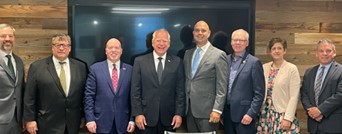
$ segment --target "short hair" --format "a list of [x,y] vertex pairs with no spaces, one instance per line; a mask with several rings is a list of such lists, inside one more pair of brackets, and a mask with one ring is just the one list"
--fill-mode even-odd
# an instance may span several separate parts
[[234,31],[233,32],[231,36],[232,37],[238,32],[244,32],[246,35],[246,39],[248,42],[249,38],[249,34],[246,30],[242,29],[238,29]]
[[1,29],[5,28],[10,27],[13,31],[14,34],[15,30],[13,26],[5,23],[1,23],[3,24],[0,24],[0,29]]
[[156,39],[155,38],[156,33],[159,32],[163,31],[167,33],[169,42],[170,40],[170,35],[168,31],[166,29],[162,28],[163,29],[159,29],[154,31],[152,36],[152,40]]
[[333,50],[336,51],[336,48],[334,43],[331,39],[326,38],[319,40],[317,44],[317,50],[318,48],[321,44],[325,44],[326,43],[331,45]]
[[284,39],[278,37],[274,37],[276,38],[273,38],[269,41],[268,46],[269,50],[271,50],[274,45],[274,44],[279,43],[283,46],[284,50],[288,49],[287,48],[287,41]]
[[70,46],[71,44],[71,40],[69,35],[64,33],[58,33],[60,34],[55,34],[52,38],[52,43],[55,41],[68,41]]

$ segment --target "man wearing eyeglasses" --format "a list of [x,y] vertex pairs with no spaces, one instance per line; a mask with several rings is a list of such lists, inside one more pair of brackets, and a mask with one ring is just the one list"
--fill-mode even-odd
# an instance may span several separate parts
[[13,27],[7,24],[0,24],[0,46],[1,44],[0,53],[0,95],[0,109],[1,107],[0,114],[0,134],[20,134],[22,126],[22,100],[23,96],[22,96],[24,88],[24,65],[22,60],[16,55],[12,51],[13,46],[15,41],[14,32],[15,31]]
[[58,34],[52,37],[52,56],[37,61],[31,64],[28,72],[26,88],[24,98],[24,114],[23,118],[26,123],[27,131],[31,134],[41,133],[42,134],[77,134],[81,123],[81,117],[83,116],[82,103],[85,86],[85,82],[87,73],[86,65],[79,61],[68,57],[71,50],[70,37],[66,34]]
[[227,134],[255,134],[256,132],[255,123],[257,119],[257,115],[261,108],[262,103],[264,99],[265,87],[263,68],[261,62],[255,57],[246,52],[246,49],[248,45],[249,34],[243,29],[238,29],[233,32],[231,36],[231,45],[235,53],[228,55],[228,91],[227,96],[226,103],[223,114],[223,120],[225,132]]

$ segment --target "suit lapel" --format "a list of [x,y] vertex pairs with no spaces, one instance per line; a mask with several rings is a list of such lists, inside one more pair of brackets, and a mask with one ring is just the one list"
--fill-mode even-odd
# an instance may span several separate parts
[[[310,84],[308,85],[310,85],[309,89],[313,89],[311,90],[313,91],[309,92],[309,96],[315,97],[315,93],[314,88],[315,86],[316,76],[319,65],[318,65],[314,67],[310,73],[308,77],[309,78],[313,79],[311,81],[310,79]],[[314,100],[313,98],[311,103],[314,104],[315,104]]]
[[155,65],[154,60],[153,53],[148,54],[150,55],[146,55],[149,57],[145,60],[147,60],[147,68],[150,72],[150,75],[151,73],[154,80],[158,85],[159,83],[158,76],[157,74]]
[[[49,57],[46,62],[47,66],[47,70],[48,70],[51,76],[54,80],[54,81],[58,88],[61,93],[66,97],[66,96],[62,87],[57,73],[53,62],[52,57]],[[72,84],[72,80],[70,83],[70,88]],[[75,70],[71,70],[71,66],[70,69],[70,71],[73,71]]]
[[0,66],[4,67],[3,68],[12,80],[15,82],[15,77],[11,72],[6,64],[4,60],[1,60]]
[[104,79],[107,83],[110,88],[107,89],[110,89],[112,94],[116,94],[114,93],[114,89],[112,83],[112,78],[111,78],[108,66],[108,62],[106,59],[105,61],[101,63],[101,68],[100,66],[102,73],[102,74],[104,77]]
[[167,55],[165,61],[164,69],[162,75],[161,83],[163,83],[163,82],[169,71],[171,66],[172,66],[172,62],[173,60],[171,56],[169,55]]
[[246,51],[245,54],[241,60],[242,63],[241,63],[237,72],[236,76],[236,78],[245,66],[246,64],[245,60],[246,61],[247,61],[249,57],[249,55]]
[[323,82],[322,89],[321,87],[321,92],[318,94],[321,94],[324,90],[326,88],[327,84],[331,79],[333,75],[334,75],[336,70],[337,70],[337,64],[336,66],[335,62],[332,62],[331,66],[329,70],[327,70],[328,72],[324,81]]
[[126,72],[127,74],[126,69],[126,65],[125,64],[121,62],[120,65],[120,72],[118,84],[116,94],[118,94],[120,92],[121,88],[121,86],[125,77],[126,77]]
[[193,78],[195,77],[202,67],[203,65],[208,59],[211,55],[212,54],[213,46],[211,45],[209,45],[200,62],[196,71],[194,75],[195,75]]
[[196,47],[191,49],[190,49],[188,54],[189,54],[188,58],[187,63],[184,63],[190,67],[188,67],[184,68],[188,70],[185,70],[186,76],[188,76],[188,78],[192,79],[191,71],[192,69],[192,63],[193,55],[196,49]]

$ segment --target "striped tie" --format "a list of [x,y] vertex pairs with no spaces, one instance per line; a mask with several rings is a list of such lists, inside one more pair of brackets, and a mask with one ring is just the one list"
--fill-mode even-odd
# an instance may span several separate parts
[[325,66],[322,66],[321,68],[321,72],[319,74],[317,80],[316,78],[315,88],[314,86],[315,97],[315,102],[317,107],[318,105],[318,100],[320,95],[322,82],[324,72]]

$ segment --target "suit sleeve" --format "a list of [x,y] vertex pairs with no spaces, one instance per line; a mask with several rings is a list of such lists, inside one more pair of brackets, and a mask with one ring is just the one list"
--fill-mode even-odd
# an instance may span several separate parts
[[310,72],[311,69],[307,69],[304,75],[303,80],[302,86],[300,91],[301,93],[300,92],[301,96],[301,101],[304,109],[306,110],[311,107],[312,107],[314,106],[310,103],[309,92],[309,88],[310,82],[308,81],[315,78],[309,78],[309,76],[308,76]]
[[36,98],[37,92],[36,94],[37,86],[36,79],[37,77],[35,76],[37,68],[33,62],[30,67],[28,72],[26,88],[25,87],[24,100],[24,104],[23,121],[26,122],[31,121],[35,121],[36,119]]
[[142,91],[141,74],[141,70],[139,58],[140,57],[136,58],[134,63],[132,75],[131,88],[131,105],[132,107],[131,112],[132,116],[143,115],[143,108],[142,95]]
[[265,93],[265,79],[261,62],[258,60],[257,60],[252,67],[252,72],[253,90],[254,94],[253,101],[252,101],[250,109],[247,112],[247,114],[253,118],[255,118],[259,112],[261,108],[262,103],[264,99]]
[[226,98],[228,83],[227,85],[228,81],[227,79],[228,73],[228,63],[226,54],[223,52],[222,52],[219,58],[216,63],[215,67],[216,71],[216,95],[215,102],[213,108],[213,110],[217,110],[221,112],[223,111],[224,106]]
[[329,117],[329,115],[335,111],[337,109],[341,107],[342,107],[342,74],[341,76],[342,67],[340,66],[338,66],[339,73],[332,74],[334,75],[338,75],[338,77],[337,81],[333,80],[329,82],[337,82],[336,87],[331,87],[333,88],[337,88],[334,90],[332,90],[331,96],[323,101],[321,104],[319,104],[318,108],[324,116],[325,117]]
[[286,110],[285,114],[284,119],[288,120],[292,122],[294,120],[295,114],[297,107],[299,97],[300,85],[300,76],[298,70],[296,66],[294,66],[290,68],[289,72],[288,72],[290,76],[288,77],[290,78],[289,83],[289,87],[288,92],[290,96],[288,97],[290,97]]
[[95,103],[96,87],[96,79],[95,75],[96,75],[94,70],[91,66],[90,71],[90,73],[88,75],[85,86],[84,99],[84,109],[86,122],[95,121],[94,108],[95,110]]
[[185,83],[184,68],[183,63],[184,62],[180,61],[178,66],[177,73],[177,79],[176,92],[175,111],[176,109],[175,114],[177,115],[184,116],[185,114]]

